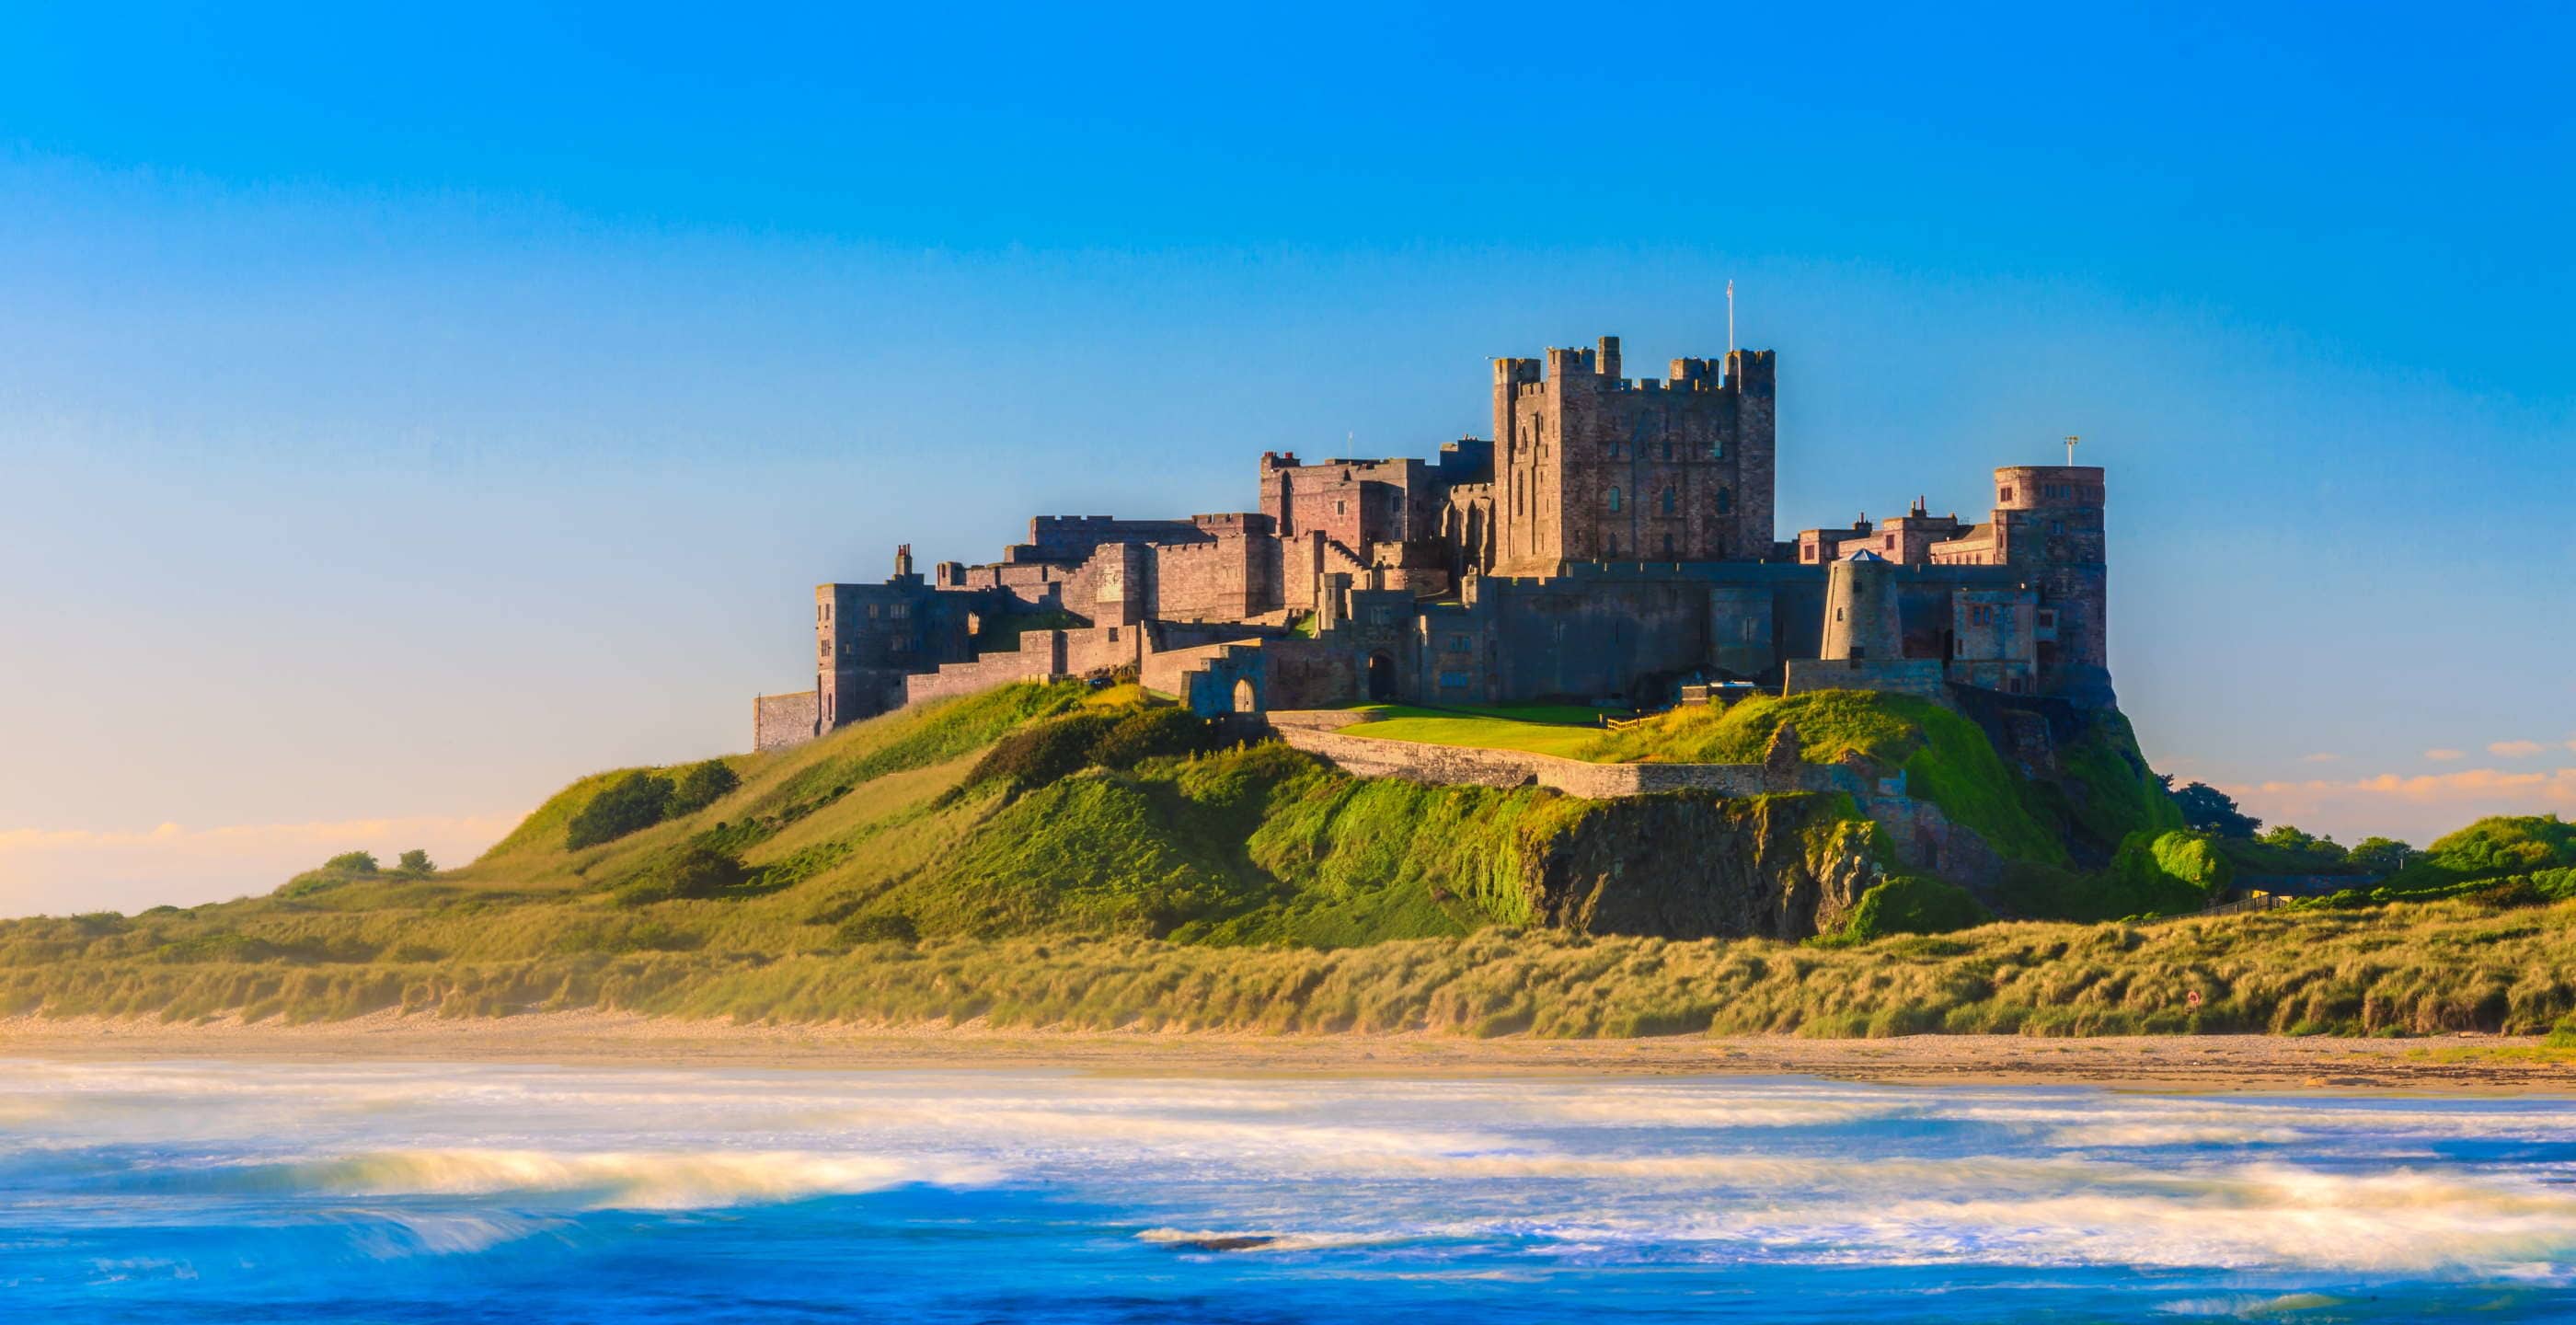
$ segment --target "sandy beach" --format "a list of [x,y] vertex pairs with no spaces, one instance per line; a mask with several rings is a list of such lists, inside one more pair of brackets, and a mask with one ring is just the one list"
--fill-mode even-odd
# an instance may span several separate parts
[[2543,1049],[2536,1040],[2481,1035],[2372,1040],[2256,1036],[2044,1038],[1933,1035],[1871,1040],[1680,1037],[1627,1040],[1472,1039],[1445,1035],[1256,1036],[1204,1033],[1043,1032],[962,1026],[736,1025],[607,1012],[564,1012],[488,1020],[389,1015],[297,1026],[229,1021],[176,1025],[144,1019],[0,1018],[0,1057],[69,1059],[210,1058],[441,1060],[808,1068],[1057,1068],[1127,1074],[1452,1074],[1793,1075],[1903,1083],[2029,1082],[2211,1091],[2313,1089],[2576,1094],[2576,1053]]

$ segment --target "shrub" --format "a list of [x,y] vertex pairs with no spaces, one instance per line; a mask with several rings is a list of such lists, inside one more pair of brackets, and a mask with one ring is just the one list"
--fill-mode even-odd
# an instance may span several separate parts
[[1867,889],[1834,937],[1854,943],[1893,934],[1934,934],[1972,927],[1991,919],[1984,907],[1965,891],[1938,879],[1897,874]]
[[379,862],[372,854],[364,851],[350,851],[335,856],[325,861],[321,869],[356,874],[373,874],[379,871]]
[[1011,732],[994,745],[967,776],[967,787],[1002,781],[1015,796],[1048,785],[1092,765],[1124,769],[1152,757],[1210,752],[1221,743],[1214,725],[1173,706],[1123,711],[1084,711],[1040,721]]
[[403,874],[418,877],[424,877],[435,872],[435,867],[425,849],[412,849],[402,852],[398,859],[397,871]]
[[667,810],[667,816],[684,815],[708,807],[740,787],[740,778],[723,759],[710,759],[688,767],[679,779]]
[[918,929],[911,917],[900,913],[873,913],[853,917],[838,927],[838,936],[842,941],[853,944],[884,942],[915,943],[918,939]]
[[693,841],[659,857],[641,876],[617,889],[615,896],[622,905],[638,906],[671,899],[707,899],[743,884],[749,873],[739,859]]
[[668,811],[675,791],[671,780],[639,771],[630,772],[602,789],[569,821],[566,847],[575,850],[623,837],[663,821]]

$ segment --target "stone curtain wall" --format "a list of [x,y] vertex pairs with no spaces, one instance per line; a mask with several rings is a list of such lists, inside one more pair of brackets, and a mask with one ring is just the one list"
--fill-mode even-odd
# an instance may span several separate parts
[[984,654],[975,662],[944,664],[934,673],[910,675],[905,678],[905,703],[976,693],[1019,680],[1045,680],[1064,671],[1066,633],[1059,631],[1030,631],[1021,636],[1021,648],[1015,652]]
[[1771,774],[1762,764],[1598,764],[1520,751],[1478,749],[1344,735],[1292,714],[1272,713],[1269,718],[1283,741],[1360,776],[1391,777],[1432,784],[1504,787],[1539,785],[1588,799],[1604,799],[1686,789],[1709,790],[1731,798],[1794,791],[1849,793],[1860,798],[1871,791],[1852,770],[1833,765],[1802,765],[1784,777]]
[[816,690],[755,697],[755,752],[785,749],[810,741],[817,735],[819,704]]

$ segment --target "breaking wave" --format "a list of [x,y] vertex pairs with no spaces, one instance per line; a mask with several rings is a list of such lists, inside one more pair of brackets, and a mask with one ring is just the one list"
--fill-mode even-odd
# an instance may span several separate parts
[[820,1196],[854,1194],[913,1184],[958,1187],[989,1185],[1004,1176],[1000,1166],[991,1162],[942,1159],[907,1159],[794,1152],[564,1152],[456,1148],[391,1150],[280,1165],[247,1166],[238,1176],[240,1186],[354,1196],[461,1195],[521,1195],[553,1197],[589,1209],[693,1209],[791,1201]]

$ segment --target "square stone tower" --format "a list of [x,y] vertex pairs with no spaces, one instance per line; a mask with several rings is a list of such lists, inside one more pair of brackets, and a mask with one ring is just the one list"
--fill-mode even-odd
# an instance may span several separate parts
[[1772,553],[1775,472],[1775,359],[1772,351],[1735,351],[1721,361],[1688,358],[1671,360],[1669,380],[1622,378],[1619,340],[1604,336],[1596,349],[1550,349],[1545,359],[1494,360],[1495,536],[1490,573],[1545,576],[1570,561],[1746,561],[1763,559]]

